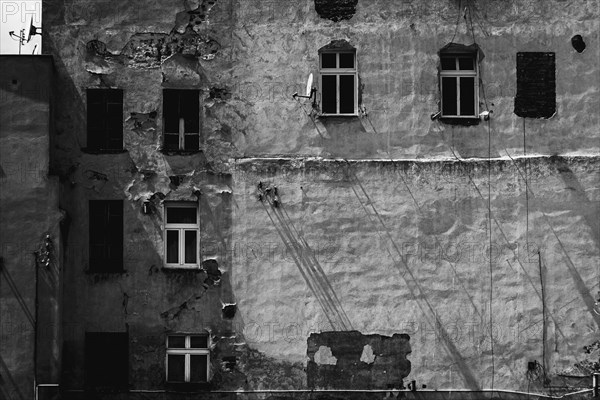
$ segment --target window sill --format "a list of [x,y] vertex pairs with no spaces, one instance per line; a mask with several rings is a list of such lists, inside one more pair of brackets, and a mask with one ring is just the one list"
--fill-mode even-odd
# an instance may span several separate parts
[[472,126],[477,125],[481,122],[479,117],[449,117],[445,116],[447,117],[441,117],[440,116],[439,121],[446,124],[453,125]]
[[128,150],[124,149],[93,149],[89,148],[85,147],[87,148],[81,148],[81,151],[88,154],[119,154],[128,152]]
[[128,271],[123,269],[119,270],[110,271],[94,270],[89,269],[85,271],[85,273],[91,275],[105,275],[109,276],[114,275],[122,275],[127,273]]
[[186,392],[205,391],[209,391],[213,388],[211,382],[194,383],[178,382],[165,382],[165,389],[180,392]]
[[164,264],[162,268],[163,270],[174,271],[180,270],[187,271],[191,271],[202,270],[201,266],[199,265],[182,265],[168,264]]
[[163,149],[159,149],[162,154],[173,156],[174,155],[192,155],[197,154],[202,152],[203,151],[199,149],[197,150],[179,150]]
[[321,119],[321,117],[326,118],[338,118],[336,117],[345,118],[359,117],[359,115],[358,113],[350,114],[328,114],[322,113],[318,115]]

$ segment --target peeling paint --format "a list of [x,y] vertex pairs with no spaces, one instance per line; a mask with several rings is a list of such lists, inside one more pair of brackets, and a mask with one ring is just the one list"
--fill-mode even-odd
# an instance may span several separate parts
[[319,365],[337,365],[337,359],[332,353],[331,348],[324,346],[320,346],[318,350],[315,353],[313,357],[315,363]]
[[363,351],[361,355],[360,361],[368,364],[372,364],[375,360],[375,355],[374,355],[372,347],[368,344],[367,344],[363,347]]

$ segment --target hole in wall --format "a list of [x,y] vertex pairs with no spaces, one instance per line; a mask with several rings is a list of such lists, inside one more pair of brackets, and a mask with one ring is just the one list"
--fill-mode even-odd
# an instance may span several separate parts
[[571,40],[571,43],[573,47],[578,53],[582,53],[585,49],[586,45],[581,35],[577,35],[573,36]]

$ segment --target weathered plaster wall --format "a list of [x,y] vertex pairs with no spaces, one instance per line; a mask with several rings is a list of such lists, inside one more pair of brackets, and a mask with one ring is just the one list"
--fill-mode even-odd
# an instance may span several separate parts
[[[51,103],[53,66],[51,57],[29,56],[0,56],[0,69],[2,73],[0,84],[0,210],[0,246],[0,397],[8,399],[20,399],[33,398],[34,365],[36,268],[39,269],[38,355],[37,374],[38,381],[57,382],[60,369],[59,313],[60,309],[60,268],[61,246],[59,227],[61,216],[58,206],[58,183],[56,177],[49,176],[49,156],[51,128]],[[50,235],[50,244],[46,248],[45,235]]]
[[[600,319],[593,309],[598,286],[598,165],[593,159],[553,157],[530,160],[492,160],[490,170],[487,162],[332,161],[315,159],[273,160],[239,160],[234,176],[234,274],[233,289],[238,301],[238,312],[245,324],[246,339],[257,350],[281,359],[302,361],[305,357],[305,339],[310,332],[356,330],[364,334],[409,333],[412,352],[408,357],[412,366],[409,377],[432,388],[487,388],[491,386],[492,366],[490,323],[493,328],[495,387],[543,390],[539,378],[527,374],[527,361],[543,362],[542,330],[546,330],[545,369],[554,386],[573,384],[557,375],[585,356],[582,347],[597,338]],[[257,183],[263,181],[263,187],[277,185],[278,207],[274,207],[269,196],[259,201]],[[488,209],[488,181],[491,186],[491,266]],[[543,320],[541,279],[544,283],[545,324]],[[526,170],[530,191],[527,201],[524,180]],[[311,360],[316,349],[309,344]]]
[[[547,320],[547,367],[553,374],[571,364],[599,327],[589,311],[598,255],[598,123],[598,9],[593,1],[525,0],[469,2],[475,39],[486,56],[481,63],[482,97],[493,111],[491,122],[462,128],[429,119],[438,110],[437,51],[449,41],[471,44],[472,36],[455,1],[358,1],[353,17],[335,22],[318,14],[315,1],[204,0],[173,2],[110,1],[49,3],[44,10],[45,50],[55,56],[58,75],[56,143],[51,152],[53,170],[61,176],[61,204],[69,219],[65,260],[68,304],[65,314],[64,388],[81,388],[84,331],[129,331],[131,388],[164,389],[164,336],[169,331],[211,332],[216,343],[213,355],[214,387],[223,389],[306,388],[307,339],[311,332],[355,329],[364,334],[411,334],[411,376],[436,387],[484,387],[490,385],[489,310],[489,280],[487,258],[487,162],[451,163],[456,157],[504,157],[492,162],[492,209],[503,231],[493,222],[495,288],[492,314],[497,318],[496,386],[526,388],[525,361],[541,358],[540,334],[538,329],[542,305],[533,288],[539,280],[536,247],[524,250],[527,239],[543,249],[549,313]],[[341,38],[357,48],[362,117],[312,120],[309,105],[292,100],[291,93],[302,90],[308,73],[318,71],[318,49]],[[163,270],[162,202],[175,199],[197,201],[201,212],[200,245],[204,261],[215,260],[221,275],[217,284],[214,261],[195,273]],[[125,273],[105,276],[87,273],[87,206],[89,199],[124,199]],[[513,114],[517,51],[555,51],[558,113],[549,120],[524,120]],[[116,87],[124,89],[124,154],[86,153],[85,94],[87,87]],[[194,88],[200,90],[201,151],[190,155],[162,153],[162,88]],[[582,158],[530,159],[528,166],[534,194],[526,198],[521,176],[526,161],[518,160],[519,171],[506,156],[586,154]],[[259,180],[279,185],[282,208],[271,211],[268,200],[257,201]],[[255,157],[276,155],[379,160],[365,163],[298,159],[279,163]],[[450,265],[436,254],[436,239],[454,254],[459,246],[461,256]],[[589,47],[580,54],[572,48],[570,37],[580,33]],[[223,305],[236,303],[234,318],[223,318]],[[141,214],[143,200],[151,201],[151,215]],[[318,255],[305,254],[302,237]],[[417,207],[401,178],[414,190]],[[530,207],[528,236],[525,209]],[[390,158],[424,160],[391,162]]]

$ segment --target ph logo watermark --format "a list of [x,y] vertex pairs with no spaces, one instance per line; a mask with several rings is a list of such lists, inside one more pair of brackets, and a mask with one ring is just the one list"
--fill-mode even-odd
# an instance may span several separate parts
[[0,8],[1,18],[0,20],[3,25],[8,24],[22,25],[32,23],[37,25],[41,25],[42,11],[42,0],[32,0],[18,1],[0,0]]

